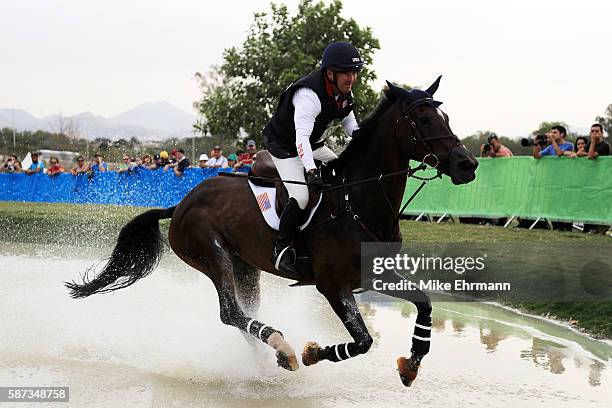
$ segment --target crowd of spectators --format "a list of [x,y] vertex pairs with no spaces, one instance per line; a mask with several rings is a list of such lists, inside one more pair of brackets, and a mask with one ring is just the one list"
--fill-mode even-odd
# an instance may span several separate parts
[[246,144],[246,151],[241,150],[231,154],[226,158],[223,154],[223,148],[217,145],[208,153],[202,153],[197,164],[193,165],[187,156],[184,149],[172,149],[170,153],[165,150],[154,156],[146,154],[141,157],[133,157],[127,154],[123,155],[119,164],[106,164],[104,156],[100,153],[96,153],[89,164],[81,154],[77,157],[74,166],[67,171],[62,165],[57,157],[53,156],[49,157],[49,166],[47,169],[38,151],[30,154],[31,163],[27,168],[23,168],[21,163],[15,155],[10,155],[0,170],[5,173],[24,173],[28,175],[39,173],[45,173],[50,176],[55,176],[62,173],[69,173],[73,175],[103,173],[101,172],[113,171],[130,174],[142,170],[152,170],[171,171],[178,177],[182,176],[185,170],[190,167],[203,168],[216,168],[228,171],[244,170],[253,165],[257,151],[256,142],[250,139]]
[[[610,145],[604,140],[603,133],[603,126],[598,123],[591,125],[590,132],[590,139],[584,136],[580,136],[572,143],[566,140],[567,134],[566,128],[562,126],[554,126],[544,135],[535,135],[530,143],[525,138],[524,141],[529,145],[533,145],[532,154],[534,158],[539,159],[544,156],[566,156],[571,158],[582,157],[586,157],[590,159],[595,159],[599,156],[605,156],[610,155]],[[487,143],[481,144],[480,149],[480,156],[493,158],[500,157],[512,157],[513,153],[507,146],[503,145],[496,134],[492,133],[487,138]]]

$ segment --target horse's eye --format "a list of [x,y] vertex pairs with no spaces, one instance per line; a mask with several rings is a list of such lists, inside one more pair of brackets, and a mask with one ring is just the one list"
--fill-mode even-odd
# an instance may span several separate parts
[[423,125],[431,125],[431,121],[429,117],[421,117],[419,120],[419,122]]

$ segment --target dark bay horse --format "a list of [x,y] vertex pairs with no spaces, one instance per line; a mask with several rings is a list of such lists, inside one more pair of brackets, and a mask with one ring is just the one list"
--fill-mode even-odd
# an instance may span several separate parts
[[[353,291],[361,287],[360,252],[362,242],[383,241],[401,242],[397,217],[407,180],[406,170],[410,159],[428,163],[449,176],[455,184],[468,183],[475,178],[476,161],[450,129],[447,116],[438,107],[440,103],[432,98],[439,85],[440,77],[426,90],[404,90],[389,83],[374,111],[361,123],[359,135],[353,138],[339,158],[329,164],[347,184],[385,174],[399,173],[372,183],[355,184],[324,193],[322,202],[309,227],[300,233],[295,246],[309,254],[311,270],[299,277],[299,284],[315,285],[344,324],[353,341],[324,347],[312,342],[307,343],[302,354],[302,363],[311,365],[323,360],[338,362],[367,352],[373,341],[359,312]],[[221,321],[259,339],[275,349],[279,366],[294,371],[299,367],[295,353],[280,331],[253,318],[258,308],[260,299],[260,270],[292,280],[275,269],[271,261],[271,249],[277,234],[265,222],[245,177],[214,177],[204,181],[191,191],[176,207],[150,210],[136,217],[123,227],[109,261],[101,272],[91,280],[85,275],[82,283],[67,283],[73,297],[80,298],[129,286],[155,269],[164,250],[158,220],[171,218],[168,237],[171,248],[181,259],[210,278],[218,292]],[[408,386],[415,378],[421,358],[428,352],[431,327],[431,304],[425,294],[415,302],[418,311],[410,359],[401,356],[398,362],[401,380]]]

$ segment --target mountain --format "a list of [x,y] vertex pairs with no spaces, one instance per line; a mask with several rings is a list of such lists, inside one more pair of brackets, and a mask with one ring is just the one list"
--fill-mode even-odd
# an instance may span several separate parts
[[134,136],[143,141],[152,140],[160,140],[172,137],[187,137],[191,135],[192,124],[196,121],[194,116],[177,108],[168,102],[157,102],[153,103],[145,103],[111,118],[107,118],[88,112],[84,112],[71,116],[64,116],[59,114],[47,116],[43,118],[37,118],[27,111],[15,109],[0,109],[0,128],[13,127],[13,113],[14,117],[15,128],[19,130],[38,130],[55,131],[68,125],[77,129],[83,136],[91,139],[100,138],[108,138],[114,140],[122,138],[128,139]]
[[0,109],[0,128],[8,127],[12,128],[15,122],[15,128],[20,130],[27,129],[34,129],[32,130],[41,129],[44,125],[44,121],[37,118],[28,112],[23,110],[17,109]]
[[190,114],[179,109],[167,102],[158,102],[154,103],[145,103],[109,119],[114,123],[119,124],[154,129],[169,132],[174,132],[178,130],[190,130],[194,121],[194,117]]

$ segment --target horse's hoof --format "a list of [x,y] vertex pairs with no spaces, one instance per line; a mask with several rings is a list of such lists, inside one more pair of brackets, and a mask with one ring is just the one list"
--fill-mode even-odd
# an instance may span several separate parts
[[421,365],[412,359],[413,358],[408,359],[404,357],[399,357],[397,360],[397,364],[400,378],[402,382],[406,387],[410,387],[417,376],[418,370]]
[[307,342],[304,348],[302,355],[302,361],[305,366],[313,365],[320,361],[319,354],[321,348],[318,343],[314,342]]
[[281,351],[277,351],[276,355],[278,366],[291,371],[295,371],[299,369],[299,365],[296,355],[290,356]]

